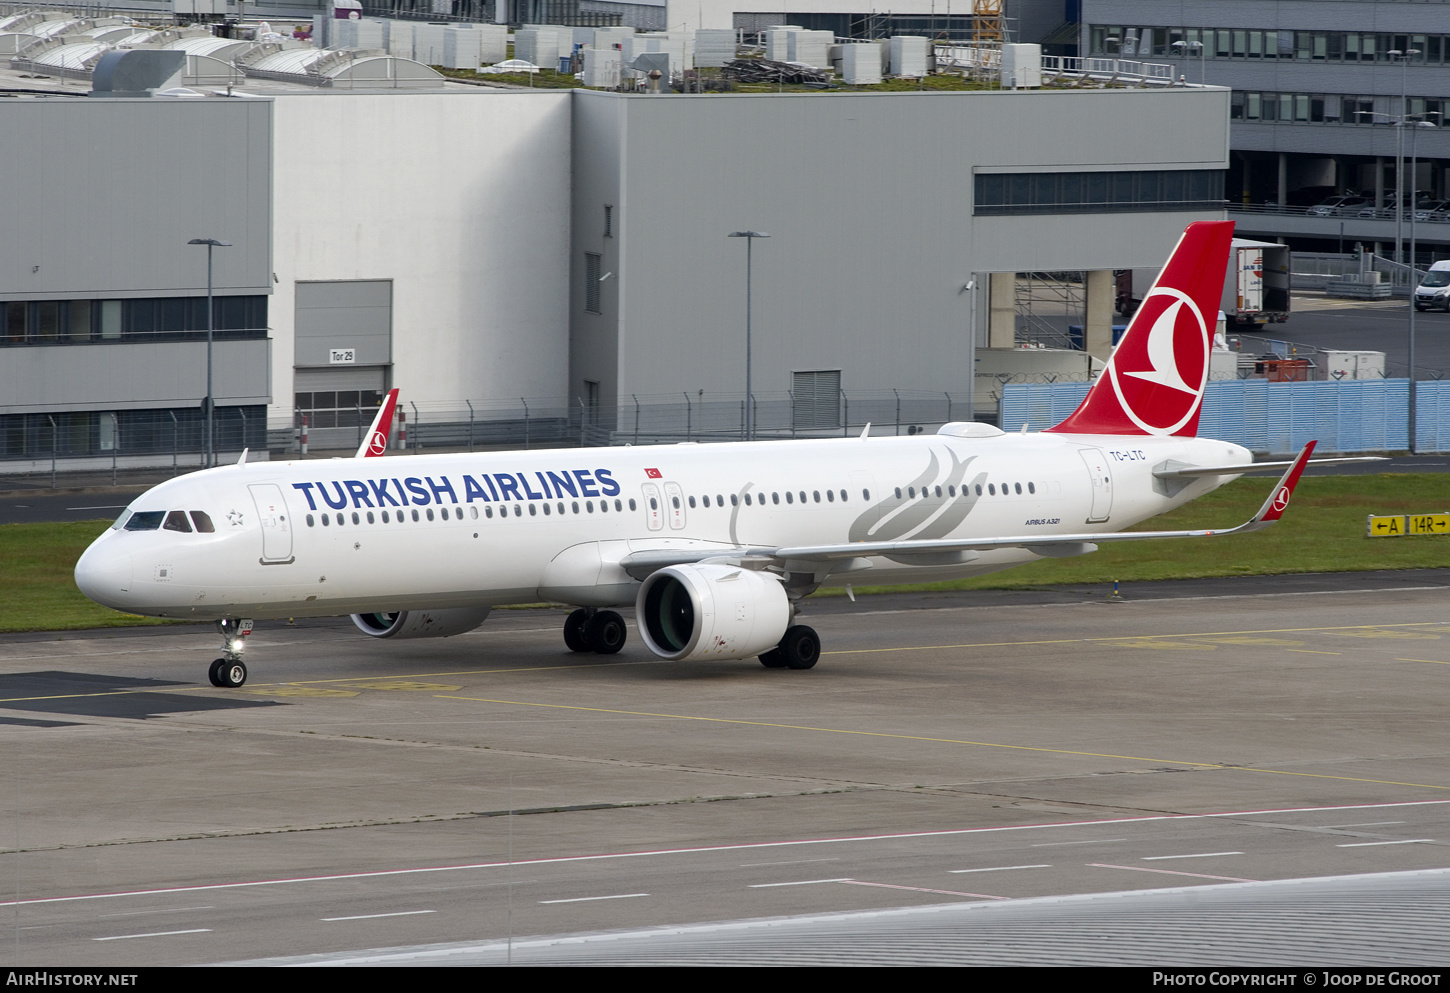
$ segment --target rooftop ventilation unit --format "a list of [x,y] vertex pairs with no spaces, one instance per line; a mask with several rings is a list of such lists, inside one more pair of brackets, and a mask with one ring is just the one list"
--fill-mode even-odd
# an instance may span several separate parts
[[95,65],[92,76],[93,89],[88,96],[117,98],[152,97],[156,91],[181,86],[187,63],[187,54],[182,51],[152,50],[108,51]]

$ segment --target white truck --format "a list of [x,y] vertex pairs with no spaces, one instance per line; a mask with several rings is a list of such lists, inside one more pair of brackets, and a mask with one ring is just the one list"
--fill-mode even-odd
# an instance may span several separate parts
[[[1290,249],[1284,245],[1234,238],[1221,299],[1221,308],[1229,327],[1244,328],[1287,321],[1290,310]],[[1126,318],[1134,313],[1141,302],[1141,294],[1146,292],[1159,273],[1155,269],[1119,270],[1117,277],[1117,309]]]

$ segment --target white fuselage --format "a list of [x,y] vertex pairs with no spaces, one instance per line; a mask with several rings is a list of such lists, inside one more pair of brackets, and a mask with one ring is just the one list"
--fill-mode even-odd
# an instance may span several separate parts
[[[1203,476],[1182,487],[1164,485],[1152,472],[1170,463],[1225,467],[1252,460],[1243,447],[1209,439],[1041,434],[973,438],[933,436],[579,449],[257,463],[216,468],[163,483],[137,499],[114,527],[96,540],[76,565],[76,582],[89,598],[119,610],[156,616],[273,618],[490,605],[549,600],[588,606],[632,603],[639,585],[619,564],[631,552],[680,548],[770,548],[847,542],[1115,532],[1203,495],[1234,476]],[[868,568],[831,576],[826,583],[872,585],[932,581],[993,572],[1040,558],[1022,547],[986,551],[967,564],[914,566],[876,555]],[[204,511],[216,530],[127,529],[132,514]]]

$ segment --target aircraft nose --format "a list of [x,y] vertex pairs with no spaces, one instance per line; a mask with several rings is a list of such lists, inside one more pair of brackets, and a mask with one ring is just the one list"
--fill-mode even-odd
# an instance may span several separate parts
[[82,555],[75,567],[75,582],[80,591],[90,599],[105,606],[120,607],[120,602],[131,585],[133,568],[131,554],[111,546],[103,539],[91,545]]

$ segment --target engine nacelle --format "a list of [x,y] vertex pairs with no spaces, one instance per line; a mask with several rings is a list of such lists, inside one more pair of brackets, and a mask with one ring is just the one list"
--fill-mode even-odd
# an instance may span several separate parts
[[776,647],[791,620],[790,605],[782,583],[772,575],[731,566],[712,564],[690,564],[665,567],[647,576],[636,597],[636,621],[642,637],[651,651],[666,660],[739,659],[759,655]]
[[373,637],[405,639],[452,636],[470,631],[481,625],[490,613],[490,607],[480,607],[359,614],[351,615],[354,624],[363,632]]

